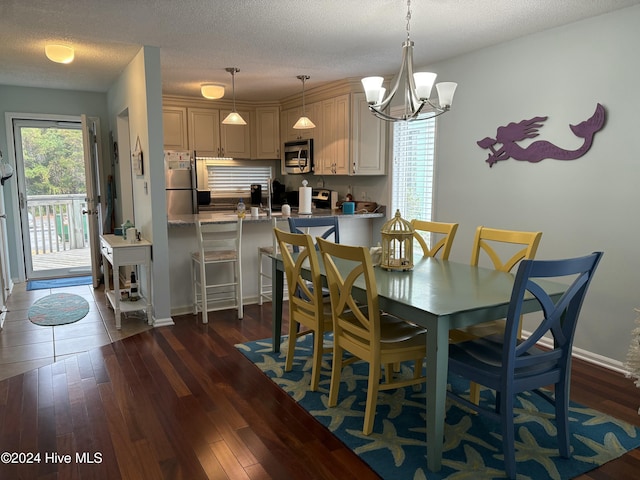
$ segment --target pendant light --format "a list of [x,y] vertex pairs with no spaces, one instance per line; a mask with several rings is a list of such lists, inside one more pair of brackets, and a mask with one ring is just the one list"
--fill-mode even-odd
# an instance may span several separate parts
[[228,67],[224,69],[232,75],[233,106],[232,112],[222,121],[222,124],[229,125],[246,125],[246,122],[240,115],[236,110],[235,99],[235,74],[241,70],[235,67]]
[[302,115],[293,126],[293,129],[311,129],[316,127],[314,123],[305,115],[305,111],[304,88],[306,79],[307,81],[311,77],[307,75],[299,75],[295,77],[302,81]]

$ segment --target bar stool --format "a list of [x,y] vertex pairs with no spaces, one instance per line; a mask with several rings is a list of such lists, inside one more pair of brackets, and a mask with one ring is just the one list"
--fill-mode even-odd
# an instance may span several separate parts
[[[202,312],[202,323],[208,323],[208,311],[237,308],[239,320],[243,318],[243,306],[241,264],[242,219],[238,218],[237,222],[230,223],[204,224],[201,220],[196,223],[199,250],[191,254],[191,273],[194,284],[193,313]],[[227,279],[223,275],[232,273],[233,281],[223,281],[214,284],[212,277]],[[232,272],[224,272],[221,266],[227,264],[232,266]],[[217,268],[207,270],[208,265],[216,265]],[[233,297],[229,296],[229,287],[233,288]],[[215,295],[214,299],[209,299],[209,295]],[[217,290],[213,292],[209,292],[213,289]],[[231,306],[229,300],[233,301]],[[209,307],[218,304],[213,308]]]

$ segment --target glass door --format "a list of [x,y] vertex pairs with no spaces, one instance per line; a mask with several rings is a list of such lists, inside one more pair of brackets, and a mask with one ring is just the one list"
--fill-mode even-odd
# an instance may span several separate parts
[[14,119],[13,124],[18,180],[18,192],[26,275],[27,279],[90,275],[92,262],[88,220],[85,214],[88,209],[87,204],[85,157],[82,125],[79,117],[72,121]]

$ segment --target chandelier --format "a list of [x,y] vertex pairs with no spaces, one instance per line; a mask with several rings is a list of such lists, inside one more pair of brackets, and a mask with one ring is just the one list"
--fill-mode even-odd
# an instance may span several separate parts
[[[385,78],[379,76],[367,77],[361,80],[364,88],[369,109],[375,116],[386,121],[404,121],[416,119],[428,105],[424,118],[433,118],[450,110],[457,83],[451,82],[443,82],[436,84],[438,95],[438,102],[430,99],[431,91],[437,75],[430,72],[413,72],[413,50],[414,42],[410,40],[410,23],[411,15],[410,0],[407,0],[407,7],[406,26],[407,38],[403,45],[403,52],[402,61],[399,73],[389,94],[385,97],[386,89],[381,86]],[[405,81],[404,104],[404,112],[401,116],[395,117],[384,112],[394,97],[404,76]]]

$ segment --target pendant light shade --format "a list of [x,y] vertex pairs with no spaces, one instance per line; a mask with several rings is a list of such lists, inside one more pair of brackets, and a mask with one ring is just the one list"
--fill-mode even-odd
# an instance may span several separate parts
[[57,44],[50,44],[45,46],[45,54],[48,59],[56,63],[60,63],[65,64],[71,63],[74,59],[74,49],[69,46]]
[[314,123],[306,116],[305,111],[305,102],[304,91],[305,81],[309,79],[311,76],[303,75],[299,75],[295,77],[302,81],[302,115],[293,126],[293,129],[311,129],[316,127]]
[[228,125],[246,125],[246,122],[241,116],[238,112],[234,111],[230,112],[225,118],[222,123]]
[[294,125],[293,128],[296,129],[308,129],[315,128],[315,124],[307,117],[305,116],[301,116]]
[[236,110],[235,99],[235,74],[241,70],[235,67],[228,67],[224,69],[232,75],[233,106],[232,112],[222,121],[222,124],[229,125],[246,125],[246,122]]

